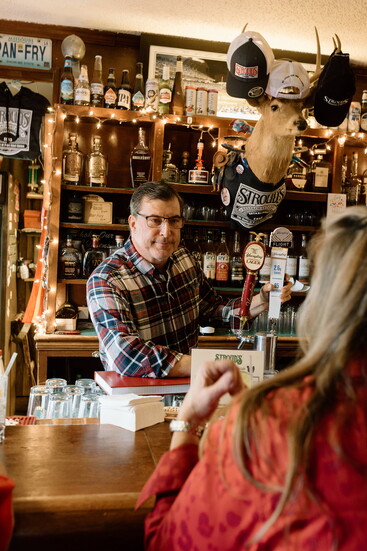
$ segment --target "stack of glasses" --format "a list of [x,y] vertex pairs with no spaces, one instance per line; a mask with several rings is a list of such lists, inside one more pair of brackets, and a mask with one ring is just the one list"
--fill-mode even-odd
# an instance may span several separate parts
[[31,387],[28,405],[27,415],[42,419],[67,418],[98,418],[100,410],[99,396],[105,394],[95,382],[93,379],[78,379],[74,385],[68,385],[65,379],[54,378],[47,379],[45,385],[38,385]]

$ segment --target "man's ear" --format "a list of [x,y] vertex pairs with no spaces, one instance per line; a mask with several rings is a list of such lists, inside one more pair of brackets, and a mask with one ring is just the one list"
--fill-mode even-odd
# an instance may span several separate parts
[[136,218],[131,213],[128,218],[128,222],[130,229],[131,233],[136,227]]

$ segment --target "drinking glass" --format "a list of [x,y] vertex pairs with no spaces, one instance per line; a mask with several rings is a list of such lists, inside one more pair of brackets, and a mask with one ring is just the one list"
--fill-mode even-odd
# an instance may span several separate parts
[[96,390],[97,386],[96,382],[92,379],[88,378],[83,378],[76,380],[75,385],[80,388],[84,389],[84,394],[92,393]]
[[48,419],[63,419],[72,417],[72,396],[63,391],[58,393],[54,393],[50,395],[47,411],[46,415]]
[[66,385],[68,386],[64,387],[64,392],[72,397],[72,409],[71,416],[74,417],[78,417],[81,400],[81,398],[84,393],[84,389],[81,387],[74,385]]
[[82,395],[78,418],[99,418],[100,414],[100,407],[99,394],[89,393]]
[[51,391],[51,393],[58,393],[63,391],[65,386],[67,385],[67,381],[65,379],[61,378],[51,378],[46,380],[45,384]]
[[8,380],[8,376],[0,375],[0,444],[3,443],[5,436],[5,424],[6,412],[7,394]]
[[50,396],[52,392],[52,387],[48,387],[45,385],[38,385],[31,387],[29,396],[27,414],[29,416],[34,416],[37,418],[42,419],[46,418],[47,410],[48,405]]

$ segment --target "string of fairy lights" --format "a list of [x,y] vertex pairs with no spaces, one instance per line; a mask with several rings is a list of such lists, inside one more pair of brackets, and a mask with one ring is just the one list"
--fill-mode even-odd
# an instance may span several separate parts
[[[54,199],[54,190],[58,188],[54,182],[55,178],[60,179],[62,174],[62,159],[55,154],[55,134],[57,130],[61,131],[65,119],[72,121],[77,125],[84,120],[94,123],[96,131],[100,130],[103,124],[125,124],[134,125],[146,122],[153,122],[160,119],[164,125],[168,123],[184,126],[200,133],[200,140],[206,133],[209,137],[213,148],[220,146],[219,139],[213,132],[215,125],[206,126],[201,124],[194,123],[192,117],[168,116],[142,111],[127,115],[112,112],[105,116],[98,115],[93,108],[74,109],[68,109],[67,106],[60,105],[55,108],[50,108],[46,118],[45,142],[43,146],[44,158],[48,157],[48,162],[44,162],[45,171],[44,178],[41,182],[44,187],[44,200],[43,209],[48,212],[47,220],[42,219],[42,228],[46,233],[43,246],[37,245],[43,250],[38,260],[42,263],[41,276],[34,282],[41,284],[45,292],[44,297],[42,313],[34,319],[35,331],[41,334],[53,331],[56,327],[55,323],[56,293],[57,289],[56,284],[49,285],[49,267],[50,257],[57,260],[57,256],[59,241],[58,235],[53,235],[50,220],[50,214],[52,210]],[[360,132],[342,132],[338,130],[327,129],[325,139],[320,141],[309,148],[310,155],[314,155],[317,148],[324,147],[330,151],[332,142],[336,139],[342,148],[350,137],[365,146],[363,154],[367,154],[367,146],[365,134]],[[301,148],[305,139],[301,137],[296,142],[296,146]],[[315,136],[307,136],[308,140]]]

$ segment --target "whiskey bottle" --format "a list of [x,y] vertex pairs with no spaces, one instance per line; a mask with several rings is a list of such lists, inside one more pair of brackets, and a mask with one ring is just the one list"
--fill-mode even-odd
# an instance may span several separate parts
[[172,92],[172,100],[170,106],[170,113],[175,115],[182,116],[184,115],[184,111],[185,101],[182,78],[183,66],[182,56],[177,56],[176,70],[174,82]]
[[130,81],[129,70],[125,69],[122,72],[121,84],[118,90],[117,108],[123,110],[130,110],[131,106],[131,90]]
[[142,111],[144,109],[145,101],[145,90],[143,76],[143,63],[139,62],[138,61],[137,66],[135,80],[133,95],[131,101],[132,106],[132,110],[138,111]]
[[169,143],[168,149],[163,151],[163,162],[164,164],[162,170],[162,180],[166,182],[179,182],[179,172],[176,166],[171,161],[173,154],[171,150],[171,143]]
[[239,287],[239,288],[243,286],[244,278],[244,271],[242,260],[240,244],[240,236],[238,231],[235,231],[234,236],[233,253],[231,257],[230,264],[230,279],[232,287]]
[[229,281],[229,272],[230,260],[228,247],[226,241],[226,234],[223,230],[221,233],[221,239],[216,252],[216,262],[215,279],[216,285],[221,286],[227,286]]
[[107,160],[105,156],[101,150],[101,140],[100,136],[93,136],[92,141],[93,139],[92,152],[87,156],[86,169],[86,184],[92,186],[101,187],[105,187],[107,183],[107,173],[108,167]]
[[270,282],[271,268],[271,254],[269,246],[269,239],[268,234],[263,234],[263,243],[265,247],[266,250],[266,254],[263,266],[262,267],[259,271],[259,283],[262,285],[266,284]]
[[311,185],[312,191],[316,192],[327,193],[329,189],[331,178],[331,164],[328,162],[323,160],[323,154],[317,154],[317,158],[312,162],[311,167]]
[[188,183],[189,165],[189,152],[185,150],[182,154],[181,164],[179,176],[179,182],[184,184]]
[[110,245],[109,248],[109,255],[111,255],[122,247],[124,242],[124,239],[122,235],[116,235],[115,238],[115,245]]
[[94,68],[92,78],[90,85],[91,103],[92,107],[103,107],[103,101],[104,103],[103,94],[104,90],[103,86],[102,73],[102,56],[96,54],[94,64]]
[[83,203],[82,198],[79,193],[74,193],[68,198],[67,205],[66,214],[66,218],[67,222],[74,222],[78,223],[83,221]]
[[346,185],[346,200],[347,206],[359,205],[362,183],[361,179],[358,176],[358,153],[353,151],[352,158],[350,176]]
[[117,93],[116,84],[115,69],[110,67],[109,71],[106,85],[104,88],[104,107],[107,108],[112,108],[112,109],[116,108],[117,102]]
[[361,131],[366,132],[367,130],[367,90],[363,90],[361,101],[361,116],[360,127]]
[[139,126],[138,133],[138,143],[133,149],[130,156],[130,170],[132,187],[137,187],[141,184],[146,182],[150,180],[151,164],[151,154],[149,149],[145,141],[145,132],[143,128]]
[[71,56],[65,56],[64,68],[60,80],[60,104],[72,105],[74,101],[74,79],[72,69],[72,63]]
[[78,309],[76,305],[69,299],[69,286],[67,283],[65,286],[66,292],[65,301],[59,308],[56,312],[55,317],[55,318],[70,319],[76,319],[78,316]]
[[62,180],[64,184],[71,184],[76,185],[81,184],[81,180],[83,168],[84,160],[83,154],[79,151],[78,146],[77,137],[76,133],[69,133],[69,140],[67,149],[64,150],[62,156]]
[[197,145],[197,158],[195,163],[195,167],[189,171],[188,183],[206,185],[209,183],[209,172],[205,169],[202,157],[204,146],[204,141],[200,138]]
[[80,278],[82,271],[82,259],[80,251],[74,247],[73,240],[71,235],[67,235],[66,239],[66,243],[61,249],[59,257],[59,279],[76,279]]
[[306,234],[302,234],[302,239],[300,253],[298,257],[298,279],[302,284],[308,284],[309,280],[309,260],[307,256],[307,241]]
[[94,270],[106,257],[106,252],[99,244],[99,235],[92,235],[92,246],[86,252],[83,259],[83,276],[88,278]]
[[216,265],[216,251],[215,246],[213,240],[213,234],[211,230],[208,230],[207,235],[207,242],[204,250],[203,263],[203,269],[204,273],[210,282],[213,283],[215,282]]
[[199,235],[197,229],[194,233],[194,238],[193,243],[191,249],[191,253],[200,265],[201,268],[203,268],[203,254],[202,249],[200,244]]
[[292,246],[288,250],[288,256],[287,256],[285,272],[290,276],[288,277],[293,277],[295,280],[297,276],[297,257]]
[[169,65],[163,65],[162,75],[162,79],[160,80],[159,87],[159,91],[158,114],[169,114],[170,110],[170,105],[172,98],[172,93],[170,87],[170,72]]
[[341,169],[341,193],[347,194],[346,193],[346,186],[348,178],[347,177],[347,170],[348,158],[346,154],[343,157],[343,159]]
[[74,105],[90,106],[90,89],[88,77],[88,69],[86,65],[82,65],[81,68],[79,77],[77,83],[75,87],[74,98]]
[[145,111],[148,113],[157,113],[158,109],[159,95],[159,91],[158,80],[154,78],[150,79],[147,79],[145,87]]

